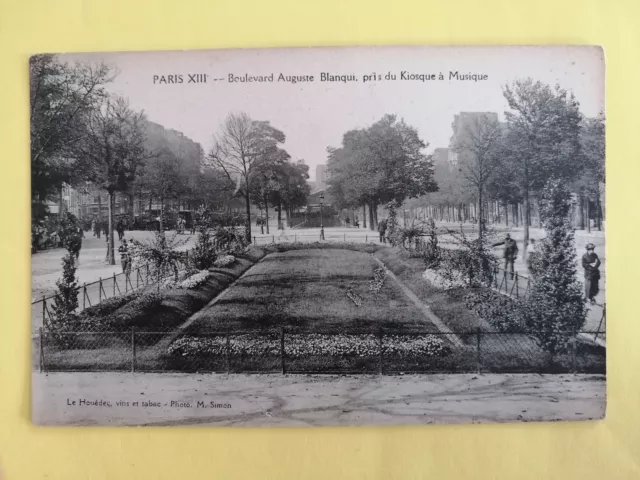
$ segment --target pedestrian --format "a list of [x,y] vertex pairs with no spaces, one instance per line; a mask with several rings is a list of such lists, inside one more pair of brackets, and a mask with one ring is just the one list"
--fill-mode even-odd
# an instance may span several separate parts
[[386,244],[386,239],[385,235],[387,227],[387,221],[386,219],[382,219],[378,224],[378,230],[380,238],[379,239],[380,242]]
[[122,218],[119,218],[116,225],[116,229],[118,236],[119,241],[122,241],[124,236],[124,224]]
[[518,249],[516,241],[511,238],[509,233],[507,233],[504,241],[493,244],[494,248],[496,246],[504,245],[504,252],[503,254],[505,262],[505,272],[509,272],[512,280],[514,277],[514,262],[517,257],[518,253]]
[[94,217],[91,222],[91,227],[90,227],[93,233],[94,238],[96,236],[97,226],[96,218]]
[[599,267],[601,263],[598,256],[595,252],[595,248],[594,244],[590,243],[586,245],[586,252],[582,258],[582,267],[584,268],[585,282],[585,297],[592,305],[595,304],[595,298],[599,291],[599,284],[600,274]]
[[347,228],[350,228],[350,218],[348,217],[345,218],[345,223]]
[[127,240],[123,238],[121,244],[118,249],[121,259],[121,263],[123,271],[128,278],[131,270],[131,260],[127,242]]

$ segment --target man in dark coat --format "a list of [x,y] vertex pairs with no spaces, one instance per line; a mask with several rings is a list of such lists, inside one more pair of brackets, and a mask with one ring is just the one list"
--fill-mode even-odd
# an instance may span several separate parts
[[386,237],[385,235],[387,227],[387,219],[383,219],[379,221],[378,226],[378,230],[380,238],[379,241],[385,244],[386,244]]
[[591,304],[595,304],[595,298],[599,291],[599,284],[600,274],[599,267],[601,263],[597,254],[595,254],[595,247],[591,242],[585,246],[587,251],[582,258],[582,266],[584,270],[585,280],[585,297]]
[[518,247],[516,241],[512,239],[508,233],[507,233],[504,241],[493,244],[494,248],[496,246],[504,245],[504,249],[505,271],[510,273],[511,279],[515,278],[514,277],[514,262],[517,257],[518,253]]
[[130,253],[128,247],[127,240],[123,238],[121,244],[118,249],[120,255],[123,272],[127,276],[129,276],[131,269],[131,262]]

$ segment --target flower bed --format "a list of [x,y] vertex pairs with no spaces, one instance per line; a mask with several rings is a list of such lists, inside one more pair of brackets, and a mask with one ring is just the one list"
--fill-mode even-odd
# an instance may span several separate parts
[[210,277],[211,273],[207,270],[203,270],[189,277],[180,283],[176,285],[176,288],[183,289],[195,289],[201,285]]
[[[285,355],[291,358],[302,358],[315,355],[340,356],[354,356],[363,357],[380,355],[380,338],[373,334],[313,334],[289,334],[285,336]],[[427,334],[422,336],[394,335],[383,335],[383,353],[413,357],[445,357],[451,353],[451,348],[441,339],[434,335]],[[172,343],[167,350],[170,355],[186,357],[215,356],[226,355],[227,347],[226,336],[221,334],[214,336],[184,336]],[[281,352],[277,334],[266,335],[250,333],[232,336],[229,341],[229,355],[277,355]]]
[[228,267],[231,265],[235,263],[236,259],[233,255],[224,255],[215,260],[213,264],[215,266],[213,267],[222,268]]

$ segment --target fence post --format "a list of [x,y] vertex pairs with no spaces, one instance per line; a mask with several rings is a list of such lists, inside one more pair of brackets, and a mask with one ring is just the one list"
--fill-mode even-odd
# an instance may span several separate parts
[[136,354],[135,333],[135,326],[131,326],[131,343],[132,355],[131,372],[135,374]]
[[281,367],[283,376],[285,373],[286,375],[285,360],[284,348],[285,344],[285,331],[284,327],[285,326],[281,327],[280,343]]
[[478,327],[476,331],[476,368],[478,375],[481,371],[481,329]]
[[257,244],[256,240],[256,236],[254,236],[253,240],[254,238],[254,242],[253,242],[255,246]]
[[86,295],[87,297],[86,288],[86,281],[83,285],[83,311],[86,307]]
[[383,332],[381,324],[379,327],[379,375],[383,375]]
[[275,235],[272,235],[272,243],[276,244],[275,243]]
[[43,295],[42,300],[42,319],[43,325],[45,325],[47,321],[46,318],[46,299],[45,295]]
[[520,299],[519,298],[519,285],[518,283],[519,277],[516,271],[515,276],[515,280],[516,294],[516,298]]
[[40,351],[40,360],[39,364],[40,372],[42,373],[45,369],[44,364],[45,366],[44,357],[44,347],[43,343],[44,343],[43,326],[39,327],[40,343],[39,349]]
[[116,294],[116,275],[114,271],[113,276],[113,295],[115,298]]
[[100,276],[99,281],[99,304],[102,300],[102,288],[103,290],[102,283],[102,279]]
[[226,349],[225,353],[226,369],[228,375],[230,372],[230,331],[229,327],[227,327],[226,336]]

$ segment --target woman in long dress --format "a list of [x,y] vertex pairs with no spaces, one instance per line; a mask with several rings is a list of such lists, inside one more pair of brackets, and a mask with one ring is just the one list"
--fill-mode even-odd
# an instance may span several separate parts
[[586,247],[587,252],[582,256],[582,265],[584,269],[585,281],[585,296],[587,300],[591,302],[591,304],[595,304],[595,298],[599,291],[599,284],[600,274],[599,267],[601,263],[598,256],[595,252],[595,246],[590,242]]

